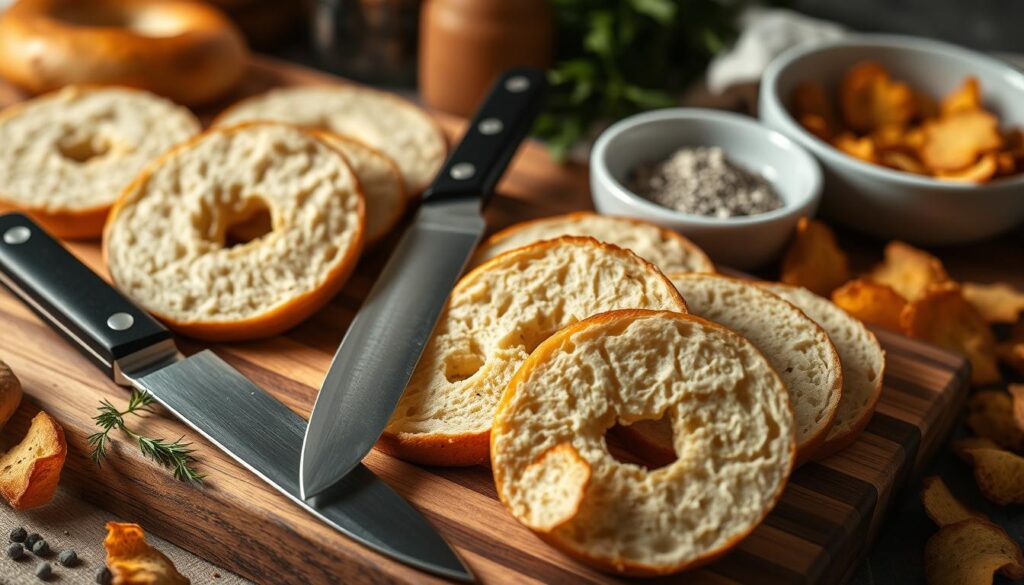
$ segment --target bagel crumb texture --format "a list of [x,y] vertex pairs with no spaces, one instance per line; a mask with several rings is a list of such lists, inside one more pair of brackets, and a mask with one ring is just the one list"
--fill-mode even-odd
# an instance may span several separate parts
[[[792,466],[795,447],[794,423],[784,386],[761,353],[749,341],[722,327],[692,316],[675,313],[624,310],[598,315],[555,334],[536,349],[513,379],[496,413],[491,445],[491,464],[499,497],[514,516],[562,551],[606,570],[639,575],[666,574],[711,561],[741,540],[767,515],[781,493]],[[663,417],[672,421],[677,461],[657,470],[619,461],[610,455],[604,434],[615,425]],[[568,444],[590,469],[589,482],[579,482],[577,473],[542,473],[534,469],[538,464],[565,465],[565,459],[545,455]],[[567,498],[578,510],[550,531],[535,522],[549,516],[536,506],[565,511]]]
[[0,113],[0,200],[5,200],[12,206],[52,212],[84,210],[110,206],[124,187],[152,160],[172,146],[189,138],[199,131],[199,123],[188,110],[154,94],[130,89],[70,87],[15,105]]
[[649,308],[686,312],[685,304],[669,280],[648,263],[631,252],[587,238],[565,238],[542,242],[501,255],[470,272],[456,287],[385,432],[380,448],[409,460],[441,465],[471,465],[487,461],[487,439],[497,402],[513,374],[536,346],[556,331],[596,313],[622,308]]
[[[105,234],[105,254],[111,275],[121,290],[172,325],[209,324],[239,325],[226,336],[244,339],[246,322],[279,312],[310,294],[322,294],[321,305],[341,286],[355,262],[361,246],[365,207],[357,180],[342,156],[322,141],[297,128],[275,124],[253,124],[209,132],[163,157],[127,189],[115,208]],[[259,238],[230,247],[226,245],[226,231],[264,209],[269,210],[273,230]],[[285,318],[275,329],[295,324],[318,307],[309,307]]]

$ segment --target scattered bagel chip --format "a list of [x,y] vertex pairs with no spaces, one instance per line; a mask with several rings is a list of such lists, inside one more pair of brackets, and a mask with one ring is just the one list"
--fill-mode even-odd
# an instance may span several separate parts
[[905,83],[892,80],[886,70],[879,63],[866,62],[853,66],[840,82],[840,109],[843,119],[849,128],[858,132],[870,132],[878,128],[889,125],[907,125],[915,115],[917,102],[914,91]]
[[801,217],[798,222],[795,234],[782,262],[781,275],[780,280],[785,283],[804,287],[821,296],[828,296],[832,291],[850,278],[849,264],[847,256],[839,247],[834,234],[830,228],[821,222]]
[[923,175],[929,175],[929,171],[918,159],[911,155],[898,150],[884,151],[878,154],[878,162],[885,166],[908,173]]
[[876,152],[875,145],[870,137],[858,137],[853,134],[848,132],[844,132],[835,137],[833,144],[839,150],[855,158],[872,163],[876,161]]
[[[1014,450],[1020,450],[1024,445],[1024,431],[1018,426],[1014,417],[1013,402],[1010,394],[1001,390],[986,390],[975,393],[968,399],[966,425],[979,437],[990,440],[999,447]],[[962,442],[959,447],[962,452],[972,448],[967,444]]]
[[1008,450],[987,448],[978,448],[965,450],[965,458],[973,465],[975,480],[985,498],[999,505],[1024,504],[1024,458]]
[[25,509],[37,507],[49,503],[55,494],[67,453],[64,431],[60,424],[45,412],[39,412],[32,420],[25,437],[18,443],[0,456],[0,494],[14,509]]
[[984,155],[973,164],[963,169],[956,171],[939,171],[934,175],[940,178],[955,182],[976,183],[985,183],[994,177],[997,173],[999,169],[999,165],[996,153],[989,153]]
[[971,283],[967,282],[962,285],[964,298],[977,309],[989,323],[1016,323],[1024,309],[1024,292],[1009,284],[1001,282],[986,284]]
[[190,581],[177,571],[172,561],[162,553],[146,543],[144,530],[137,524],[129,523],[107,522],[106,527],[108,532],[103,542],[106,552],[106,563],[112,574],[114,585],[189,585]]
[[980,85],[976,77],[968,77],[963,81],[962,85],[945,97],[941,102],[940,111],[942,116],[949,116],[964,112],[977,111],[982,109]]
[[923,162],[929,167],[937,172],[944,172],[960,171],[974,164],[981,155],[997,150],[1002,146],[1003,141],[999,129],[999,121],[990,113],[983,111],[964,111],[951,116],[929,121],[924,125],[924,141],[920,153]]
[[983,519],[969,519],[943,527],[928,540],[925,549],[925,578],[928,585],[991,585],[994,574],[998,572],[1011,579],[1024,579],[1024,557],[1018,544],[1000,527]]
[[898,293],[887,285],[861,278],[848,282],[832,292],[832,301],[854,317],[866,323],[876,325],[897,331],[901,330],[900,317],[906,305],[906,300]]
[[958,286],[953,283],[929,290],[923,297],[909,303],[901,315],[901,325],[905,334],[962,354],[970,360],[972,366],[971,383],[976,386],[999,382],[1002,378],[997,363],[995,338],[988,324],[975,308],[965,300]]
[[940,528],[954,523],[973,518],[987,519],[984,515],[971,509],[955,498],[941,477],[935,476],[925,477],[922,483],[921,499],[926,513]]
[[951,282],[950,278],[940,260],[929,253],[899,241],[893,241],[886,245],[884,253],[884,261],[870,273],[869,279],[889,286],[907,300],[912,301],[922,298],[929,289]]

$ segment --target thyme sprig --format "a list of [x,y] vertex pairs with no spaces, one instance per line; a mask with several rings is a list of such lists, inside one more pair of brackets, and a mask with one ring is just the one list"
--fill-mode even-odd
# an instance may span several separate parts
[[174,476],[177,480],[202,483],[204,476],[193,467],[195,460],[191,443],[183,442],[183,437],[173,442],[158,438],[145,437],[127,427],[125,417],[129,415],[140,416],[145,413],[154,414],[151,406],[154,402],[153,395],[133,387],[126,410],[120,410],[107,400],[103,400],[98,408],[99,414],[92,418],[102,430],[89,436],[87,440],[92,448],[91,459],[100,466],[107,455],[110,432],[118,429],[136,441],[142,454],[160,465],[173,471]]

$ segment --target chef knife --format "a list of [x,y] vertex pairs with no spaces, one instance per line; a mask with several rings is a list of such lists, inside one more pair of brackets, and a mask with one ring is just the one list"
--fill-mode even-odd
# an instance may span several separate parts
[[542,70],[525,68],[508,70],[498,78],[454,151],[424,195],[424,202],[345,335],[322,384],[307,427],[302,450],[300,486],[303,497],[312,497],[328,488],[355,468],[379,438],[408,382],[451,291],[484,231],[483,208],[542,105],[546,84]]
[[381,553],[423,570],[457,580],[472,581],[471,573],[425,519],[393,490],[361,465],[336,486],[314,499],[300,498],[297,475],[305,421],[207,349],[186,358],[176,348],[168,330],[102,280],[23,214],[0,215],[0,280],[48,324],[62,334],[116,382],[145,390],[176,416],[280,492],[341,533]]

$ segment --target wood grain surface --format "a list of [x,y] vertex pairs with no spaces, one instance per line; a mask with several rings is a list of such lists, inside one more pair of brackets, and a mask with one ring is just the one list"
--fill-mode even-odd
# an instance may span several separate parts
[[[140,455],[135,447],[117,436],[108,461],[99,469],[89,461],[86,438],[94,429],[91,418],[101,398],[123,405],[127,391],[114,385],[6,290],[0,292],[0,356],[21,378],[29,401],[52,414],[66,426],[69,453],[62,483],[97,504],[206,559],[260,583],[425,583],[437,580],[385,558],[327,529],[168,415],[149,417],[141,426],[148,435],[194,440],[201,469],[209,478],[203,488],[179,482]],[[853,446],[827,460],[808,464],[794,474],[780,502],[764,524],[725,558],[694,573],[653,581],[700,583],[831,583],[845,579],[869,545],[895,493],[935,450],[948,432],[966,392],[967,367],[961,358],[894,334],[878,332],[889,358],[881,404],[867,429]],[[488,468],[457,469],[422,468],[373,452],[364,460],[368,467],[424,513],[484,583],[616,583],[619,579],[595,571],[566,558],[516,523],[497,500]],[[319,384],[344,333],[394,243],[394,236],[365,255],[349,284],[326,308],[285,335],[260,341],[211,346],[217,354],[302,416],[308,417]],[[527,144],[515,159],[487,214],[491,231],[523,219],[590,207],[585,167],[555,165],[537,144]],[[332,77],[261,58],[254,62],[242,94],[251,94],[273,86],[337,82]],[[68,247],[91,268],[105,275],[97,243],[77,241]],[[462,121],[441,117],[452,140],[461,133]],[[0,105],[20,98],[17,91],[0,84]],[[189,339],[178,339],[181,349],[189,354],[207,347]],[[24,427],[32,411],[23,407],[14,424]]]

